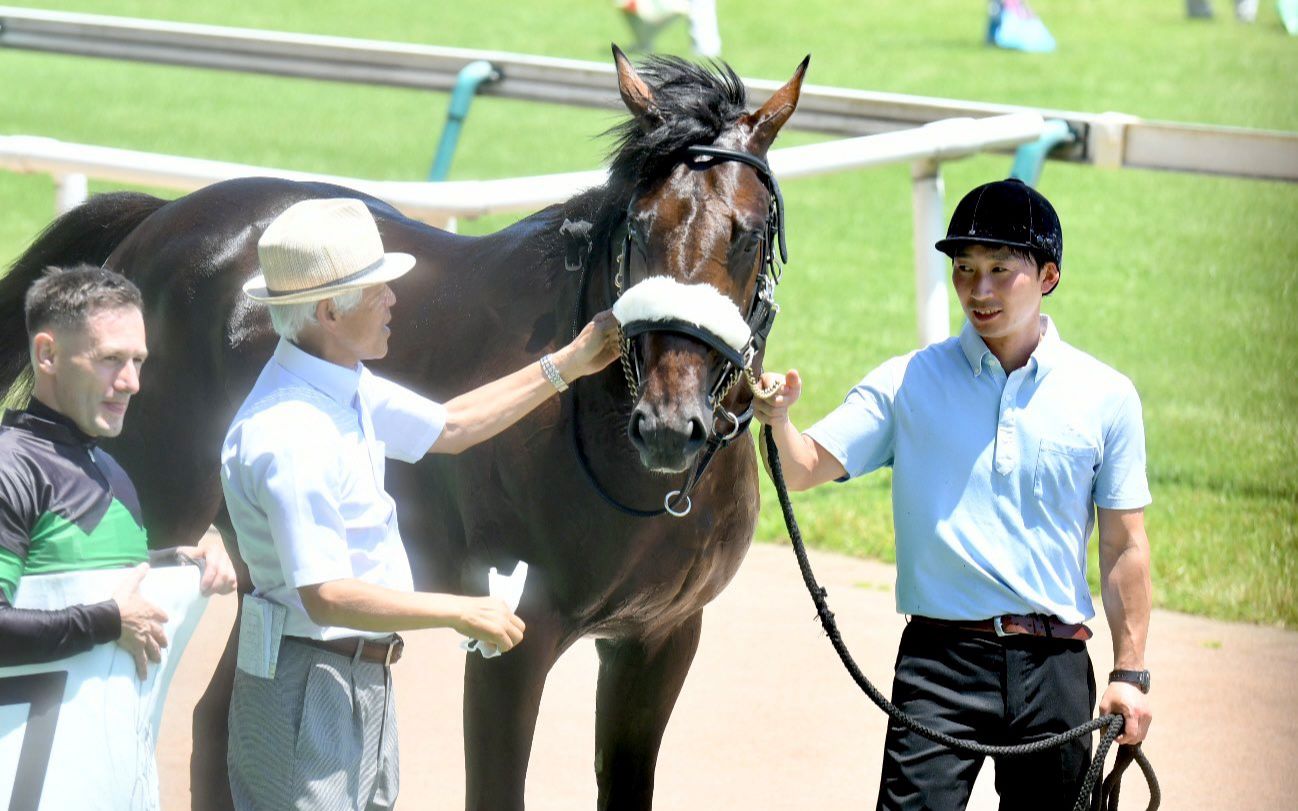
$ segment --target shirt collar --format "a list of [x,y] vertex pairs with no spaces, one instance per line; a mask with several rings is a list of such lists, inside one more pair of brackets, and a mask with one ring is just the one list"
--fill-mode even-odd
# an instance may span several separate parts
[[1031,358],[1036,362],[1035,378],[1039,380],[1051,371],[1058,362],[1061,340],[1053,320],[1047,315],[1041,315],[1042,337]]
[[3,425],[24,430],[38,437],[57,444],[94,447],[97,440],[81,431],[71,419],[33,397],[25,410],[6,410],[3,419]]
[[287,339],[281,338],[274,354],[274,360],[284,369],[324,393],[344,407],[353,407],[358,390],[363,366],[359,363],[351,370],[315,356],[300,348]]
[[[1056,326],[1048,315],[1042,314],[1040,320],[1042,333],[1041,338],[1028,363],[1034,367],[1034,378],[1039,379],[1045,376],[1057,362],[1060,340]],[[960,346],[974,376],[980,375],[983,369],[984,359],[992,353],[970,323],[966,320],[959,336]]]
[[966,320],[959,336],[959,343],[965,357],[971,368],[972,373],[976,377],[982,373],[984,357],[991,354],[989,349],[973,327],[971,323]]

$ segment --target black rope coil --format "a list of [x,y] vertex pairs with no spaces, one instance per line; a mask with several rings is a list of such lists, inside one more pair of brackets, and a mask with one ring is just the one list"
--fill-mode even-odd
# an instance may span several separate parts
[[1054,748],[1100,730],[1104,730],[1072,811],[1117,811],[1121,776],[1133,760],[1138,764],[1149,786],[1150,801],[1145,811],[1156,811],[1161,803],[1161,792],[1151,765],[1139,745],[1120,745],[1113,770],[1103,782],[1099,779],[1108,750],[1123,730],[1124,718],[1118,714],[1101,716],[1071,730],[1032,743],[1010,746],[995,746],[962,740],[929,728],[907,715],[887,699],[861,671],[843,640],[827,602],[827,591],[816,581],[793,511],[784,480],[778,452],[769,426],[764,426],[762,433],[772,478],[775,485],[783,516],[804,581],[815,605],[822,627],[849,674],[868,697],[893,720],[919,735],[950,748],[982,756],[1007,757],[1030,755]]

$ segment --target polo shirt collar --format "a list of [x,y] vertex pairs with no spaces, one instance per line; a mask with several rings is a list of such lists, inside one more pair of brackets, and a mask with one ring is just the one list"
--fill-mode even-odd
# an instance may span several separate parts
[[1057,364],[1060,351],[1061,340],[1053,320],[1047,315],[1041,314],[1042,336],[1038,345],[1032,355],[1032,360],[1036,362],[1035,376],[1038,380],[1042,378],[1052,370]]
[[[1056,364],[1058,359],[1060,340],[1057,329],[1050,316],[1042,314],[1040,320],[1042,335],[1028,362],[1033,367],[1035,379],[1043,378]],[[992,353],[967,319],[959,335],[959,344],[974,376],[979,376],[983,369],[984,359]]]
[[973,327],[971,323],[966,320],[959,336],[960,346],[974,376],[979,376],[982,371],[984,358],[992,353]]
[[274,360],[284,369],[324,393],[344,407],[352,407],[359,388],[363,366],[359,363],[352,369],[345,368],[310,354],[286,339],[281,338],[274,354]]

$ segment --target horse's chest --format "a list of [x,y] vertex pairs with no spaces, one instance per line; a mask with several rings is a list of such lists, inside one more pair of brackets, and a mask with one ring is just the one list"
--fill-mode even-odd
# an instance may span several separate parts
[[737,528],[729,528],[732,532],[716,533],[704,537],[687,539],[667,537],[637,556],[615,581],[618,585],[602,595],[597,603],[590,606],[589,618],[594,634],[615,636],[634,628],[638,631],[677,624],[701,610],[721,592],[734,576],[749,545],[749,535],[734,532]]

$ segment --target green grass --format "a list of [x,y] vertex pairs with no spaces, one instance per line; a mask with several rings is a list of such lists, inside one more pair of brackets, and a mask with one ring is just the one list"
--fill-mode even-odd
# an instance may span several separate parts
[[[1147,511],[1158,605],[1213,616],[1297,627],[1298,417],[1296,294],[1298,187],[1274,183],[1051,163],[1040,184],[1059,210],[1067,233],[1063,285],[1046,304],[1065,338],[1130,375],[1143,397],[1154,503]],[[809,83],[1096,112],[1114,110],[1150,118],[1298,131],[1292,77],[1298,73],[1298,41],[1284,35],[1271,4],[1264,3],[1256,26],[1237,25],[1222,2],[1217,22],[1186,22],[1183,4],[1161,0],[1040,0],[1035,4],[1061,44],[1058,54],[1032,57],[982,47],[983,4],[960,0],[907,4],[852,4],[815,0],[787,6],[719,2],[726,56],[744,76],[784,79],[806,52],[813,54]],[[370,178],[419,179],[426,173],[444,117],[446,97],[420,92],[0,51],[0,70],[10,89],[0,109],[0,133],[38,134],[65,140]],[[785,183],[791,256],[770,351],[771,368],[799,367],[808,383],[794,418],[804,426],[829,410],[869,368],[915,343],[909,178],[904,166]],[[432,4],[402,0],[362,8],[353,2],[259,4],[67,1],[61,9],[606,60],[609,41],[630,39],[610,3],[593,0],[494,3],[484,15],[475,4]],[[616,113],[485,98],[475,101],[452,172],[454,178],[498,177],[592,168],[608,146],[596,136],[616,120]],[[806,536],[825,547],[888,559],[893,555],[888,472],[795,497]],[[50,218],[53,192],[47,177],[0,174],[0,259],[15,256]],[[948,164],[944,171],[950,207],[964,190],[1008,171],[1009,158],[991,155]],[[784,536],[772,491],[764,484],[763,540]],[[676,24],[659,42],[667,51],[687,52],[685,26]],[[469,234],[495,229],[509,217],[461,224]],[[805,142],[810,136],[790,133],[780,144]]]

